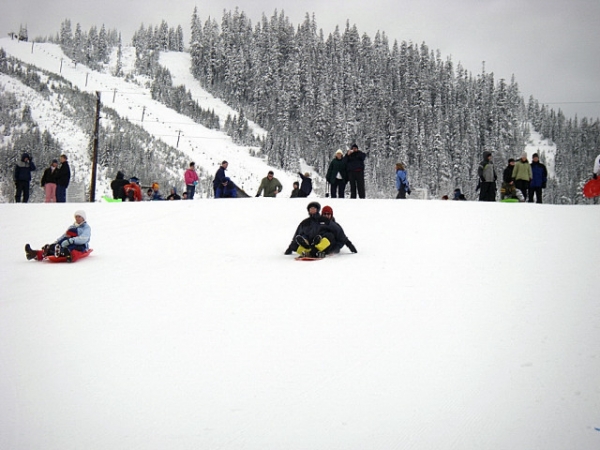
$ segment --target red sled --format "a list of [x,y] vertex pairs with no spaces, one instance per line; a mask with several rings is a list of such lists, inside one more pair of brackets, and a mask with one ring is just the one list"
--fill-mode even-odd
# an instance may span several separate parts
[[297,261],[317,261],[325,259],[325,258],[310,257],[304,256],[299,256],[294,259]]
[[[83,251],[73,250],[71,252],[71,262],[75,262],[79,260],[88,256],[94,250],[90,248],[86,251],[82,252]],[[51,255],[46,258],[53,263],[59,263],[68,262],[66,256],[57,256]]]
[[599,196],[600,196],[600,178],[595,178],[597,179],[592,179],[587,182],[584,186],[583,191],[584,196],[587,198],[593,198]]

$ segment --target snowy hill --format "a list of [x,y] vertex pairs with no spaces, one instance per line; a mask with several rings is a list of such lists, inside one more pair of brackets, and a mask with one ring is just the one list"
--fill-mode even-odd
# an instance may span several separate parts
[[[250,199],[110,204],[1,204],[0,230],[4,244],[0,262],[0,448],[13,450],[126,449],[393,449],[592,449],[600,447],[599,337],[600,307],[597,284],[600,208],[589,207],[440,201],[338,200],[332,203],[336,217],[360,252],[305,264],[283,254],[298,222],[306,216],[306,201],[291,199]],[[22,247],[27,241],[37,248],[62,234],[77,208],[85,208],[92,231],[93,256],[72,265],[26,261]]]
[[[297,175],[271,167],[263,159],[250,156],[250,152],[258,149],[236,145],[225,133],[208,129],[189,118],[176,112],[151,98],[150,90],[146,86],[147,79],[136,78],[137,82],[112,76],[113,65],[109,65],[105,73],[94,71],[82,64],[76,64],[65,55],[58,45],[45,43],[24,43],[5,38],[0,40],[0,46],[10,55],[24,62],[62,76],[80,90],[91,93],[100,92],[103,103],[116,111],[119,115],[140,126],[153,136],[178,149],[195,161],[197,167],[205,169],[209,174],[214,174],[223,159],[229,161],[228,175],[240,186],[250,193],[255,193],[261,180],[272,169],[283,186],[286,194],[292,190],[292,183],[298,180]],[[163,54],[161,58],[172,72],[175,84],[185,84],[202,108],[216,111],[223,124],[228,114],[236,116],[236,112],[204,91],[189,73],[189,54]],[[84,146],[58,136],[70,155],[77,154],[76,159],[86,159],[88,137]],[[109,193],[108,182],[114,173],[101,173],[98,185],[97,198]],[[134,50],[129,48],[124,50],[124,68],[125,72],[133,70]],[[265,131],[252,124],[255,135],[264,135]],[[42,109],[42,114],[51,107],[47,106]],[[23,87],[16,87],[17,92],[23,91]],[[182,179],[185,166],[180,169]],[[314,171],[303,166],[302,170]],[[42,124],[49,121],[42,119]]]

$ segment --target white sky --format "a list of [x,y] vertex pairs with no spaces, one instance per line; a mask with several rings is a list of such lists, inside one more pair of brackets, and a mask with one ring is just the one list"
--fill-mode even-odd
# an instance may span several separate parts
[[318,27],[324,30],[326,37],[338,24],[342,30],[347,20],[357,25],[359,32],[373,36],[377,30],[385,31],[390,40],[424,42],[433,50],[440,49],[443,59],[450,55],[455,63],[461,62],[465,68],[474,73],[480,72],[484,60],[487,72],[493,72],[497,79],[504,78],[509,82],[513,73],[526,100],[530,95],[570,116],[600,118],[600,2],[596,0],[504,0],[500,1],[472,0],[382,0],[370,3],[363,0],[311,0],[299,2],[262,0],[215,1],[209,2],[182,0],[176,2],[163,0],[105,0],[101,2],[83,2],[79,0],[22,0],[18,2],[9,2],[1,8],[0,31],[2,35],[18,28],[20,24],[26,24],[31,38],[58,32],[61,21],[67,18],[87,29],[93,25],[119,29],[127,41],[140,24],[157,24],[164,19],[172,26],[183,25],[186,42],[189,38],[189,25],[194,6],[198,7],[200,18],[204,21],[209,15],[220,21],[224,9],[232,10],[237,6],[249,16],[253,24],[260,20],[262,13],[271,16],[275,9],[284,11],[294,25],[298,25],[304,18],[306,12],[315,13]]

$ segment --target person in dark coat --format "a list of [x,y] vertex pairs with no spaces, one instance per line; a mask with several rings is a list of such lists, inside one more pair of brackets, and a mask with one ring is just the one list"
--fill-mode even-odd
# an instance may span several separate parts
[[293,185],[293,189],[290,198],[296,198],[300,197],[300,187],[299,182],[294,182]]
[[503,178],[501,188],[501,200],[516,198],[516,189],[512,175],[514,169],[515,163],[514,158],[509,158],[507,167],[503,170]]
[[60,165],[57,170],[56,179],[57,188],[56,189],[56,202],[66,202],[66,192],[70,182],[71,173],[67,158],[64,154],[60,156]]
[[479,201],[490,201],[494,202],[496,198],[496,182],[497,178],[492,160],[492,153],[488,151],[484,151],[482,161],[479,166],[478,173],[480,184],[480,190]]
[[121,171],[118,171],[115,179],[111,183],[111,187],[113,195],[113,199],[120,199],[124,202],[126,198],[125,195],[124,188],[129,182]]
[[215,198],[216,196],[217,190],[221,185],[226,177],[225,171],[226,171],[228,166],[228,162],[227,161],[223,161],[220,166],[215,175],[213,182],[213,187]]
[[56,171],[58,164],[58,160],[53,159],[49,167],[45,170],[41,180],[41,185],[44,189],[45,195],[45,203],[51,203],[56,202]]
[[302,256],[321,257],[325,257],[327,248],[335,243],[335,235],[329,223],[330,221],[319,214],[321,207],[318,202],[310,202],[307,207],[309,217],[303,220],[298,226],[292,240],[284,254],[289,255],[295,252]]
[[175,187],[173,187],[172,186],[170,195],[167,198],[167,200],[181,200],[181,196],[178,195]]
[[14,180],[16,189],[15,200],[16,203],[27,203],[29,199],[30,191],[31,172],[36,170],[36,167],[32,159],[28,153],[23,153],[20,160],[15,164],[14,175]]
[[312,191],[312,180],[310,177],[310,173],[307,172],[303,175],[302,173],[298,172],[298,174],[301,178],[301,183],[300,188],[299,197],[308,197]]
[[351,194],[351,198],[357,198],[357,192],[359,198],[363,199],[366,198],[364,173],[365,169],[365,164],[364,162],[367,155],[358,149],[358,145],[353,144],[351,148],[346,155],[347,163],[346,167],[348,176],[348,181],[350,185]]
[[347,174],[347,160],[344,156],[342,150],[337,150],[333,159],[330,163],[326,175],[326,179],[330,186],[330,192],[331,198],[344,198],[344,193],[348,175]]
[[547,170],[546,166],[539,161],[539,156],[536,152],[532,156],[531,168],[532,172],[532,178],[530,183],[528,203],[533,203],[534,194],[536,198],[536,203],[542,203],[542,189],[546,188],[547,180]]
[[342,227],[335,219],[333,215],[333,209],[329,206],[325,206],[322,210],[322,216],[330,221],[329,224],[334,234],[335,238],[335,243],[330,246],[326,251],[327,254],[336,254],[340,252],[345,244],[352,253],[357,253],[357,249],[355,247],[349,239],[345,234]]

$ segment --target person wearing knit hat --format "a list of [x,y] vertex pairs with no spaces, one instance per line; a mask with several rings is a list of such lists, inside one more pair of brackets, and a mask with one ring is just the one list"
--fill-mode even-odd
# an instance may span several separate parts
[[344,198],[344,193],[347,181],[347,158],[345,158],[342,150],[337,150],[332,160],[329,165],[326,175],[326,179],[330,186],[330,192],[331,198]]
[[532,170],[530,165],[527,159],[527,153],[523,152],[520,159],[516,162],[513,169],[512,178],[514,182],[515,187],[520,190],[524,198],[528,200],[528,195],[529,191],[530,183],[532,179]]
[[25,247],[26,258],[30,260],[34,259],[40,261],[52,255],[57,256],[64,256],[68,262],[76,260],[84,253],[89,252],[89,243],[91,236],[91,228],[87,222],[87,216],[84,210],[77,210],[74,214],[75,222],[68,228],[66,232],[62,235],[53,243],[44,245],[42,250],[33,250],[28,243]]
[[329,223],[330,221],[320,215],[321,205],[317,202],[310,202],[307,206],[309,217],[300,222],[297,228],[293,238],[284,254],[289,255],[295,252],[302,256],[318,257],[320,258],[325,257],[327,248],[331,246],[334,239],[334,233]]
[[333,215],[333,209],[327,205],[323,207],[321,214],[324,218],[330,221],[329,225],[332,230],[334,234],[334,242],[326,252],[328,254],[338,254],[345,244],[348,247],[352,253],[358,253],[355,247],[345,234],[342,227],[335,219]]

